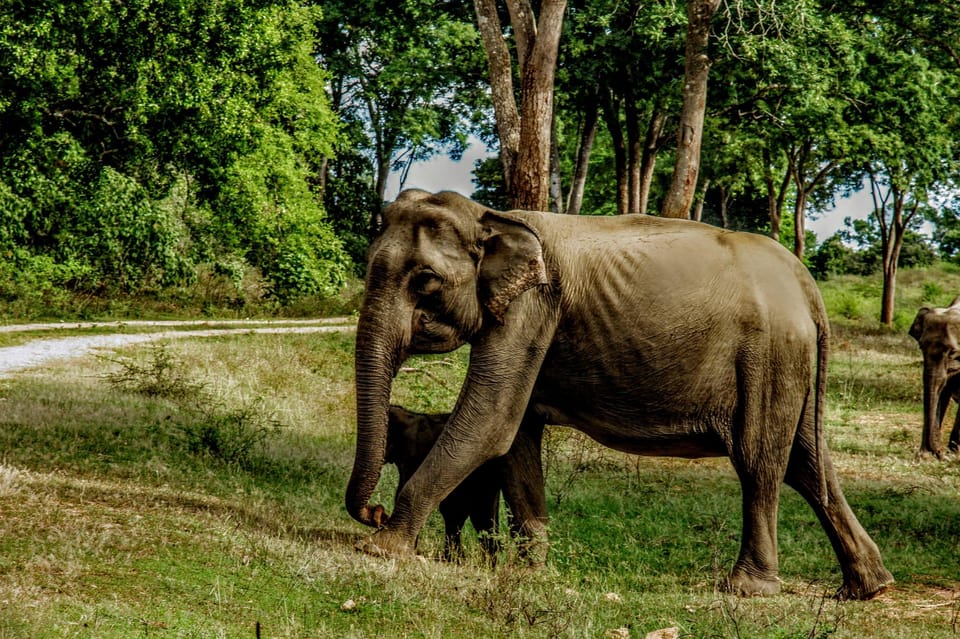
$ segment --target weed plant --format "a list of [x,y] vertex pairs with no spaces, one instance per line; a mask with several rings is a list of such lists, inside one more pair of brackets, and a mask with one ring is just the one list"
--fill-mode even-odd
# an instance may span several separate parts
[[[743,600],[719,593],[717,585],[737,557],[740,534],[740,490],[728,461],[636,457],[605,449],[570,429],[548,428],[544,453],[552,541],[546,569],[525,570],[508,535],[495,570],[485,566],[472,530],[465,530],[467,559],[459,566],[438,562],[444,536],[440,518],[433,514],[419,540],[421,559],[398,561],[371,558],[353,551],[356,540],[372,532],[349,519],[342,504],[355,444],[352,335],[248,335],[183,339],[45,367],[0,381],[0,637],[296,637],[642,637],[658,629],[675,628],[681,638],[957,638],[960,626],[960,462],[917,458],[921,420],[919,351],[904,331],[875,328],[873,317],[847,319],[830,308],[834,329],[826,431],[849,503],[882,551],[898,584],[872,602],[838,602],[830,597],[842,580],[830,543],[809,507],[787,487],[782,493],[779,524],[782,595]],[[416,411],[449,412],[467,368],[467,350],[450,354],[412,359],[396,377],[393,401]],[[952,280],[919,278],[900,292],[912,299],[951,298]],[[387,466],[374,498],[391,509],[397,474]],[[873,305],[870,282],[849,286]]]

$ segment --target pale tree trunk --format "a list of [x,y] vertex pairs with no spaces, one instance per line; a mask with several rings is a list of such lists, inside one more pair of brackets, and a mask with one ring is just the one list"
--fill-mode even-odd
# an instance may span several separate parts
[[640,175],[638,213],[646,213],[648,206],[649,196],[654,174],[658,152],[660,148],[661,140],[666,119],[664,114],[660,109],[659,105],[655,105],[649,121],[643,149],[643,155],[641,160]]
[[692,219],[698,222],[702,220],[702,214],[708,189],[710,185],[710,179],[703,180],[702,188],[700,190],[700,197],[697,198],[691,218]]
[[551,146],[553,115],[553,87],[561,29],[566,0],[543,0],[540,4],[539,20],[535,20],[530,0],[506,0],[516,41],[521,82],[519,110],[514,98],[510,55],[497,14],[495,0],[474,0],[475,10],[490,69],[490,80],[502,156],[507,156],[503,162],[508,193],[513,207],[532,210],[548,210],[550,202]]
[[585,109],[584,118],[580,132],[576,166],[565,209],[566,214],[578,215],[581,211],[590,156],[597,131],[599,105],[597,103],[596,94],[591,99]]
[[709,38],[711,20],[719,5],[720,0],[688,0],[688,21],[685,52],[685,80],[677,143],[677,157],[670,188],[661,207],[661,216],[687,219],[695,194],[699,170],[700,152],[706,105],[707,84],[710,62],[706,52]]
[[551,129],[550,150],[550,182],[549,187],[550,211],[557,213],[564,213],[564,208],[562,182],[560,170],[560,159],[556,131],[556,124],[554,119]]

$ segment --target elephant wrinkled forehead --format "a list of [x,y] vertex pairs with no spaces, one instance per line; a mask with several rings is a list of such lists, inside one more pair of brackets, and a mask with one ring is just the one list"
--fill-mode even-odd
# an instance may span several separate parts
[[933,342],[954,350],[960,350],[960,311],[951,309],[932,309],[927,315],[920,344]]
[[470,242],[479,231],[478,221],[485,208],[459,194],[451,192],[442,192],[435,194],[417,190],[409,190],[403,192],[394,202],[384,209],[383,215],[384,223],[383,234],[392,236],[408,246],[419,243],[426,238],[435,239],[445,235],[458,238],[462,242]]

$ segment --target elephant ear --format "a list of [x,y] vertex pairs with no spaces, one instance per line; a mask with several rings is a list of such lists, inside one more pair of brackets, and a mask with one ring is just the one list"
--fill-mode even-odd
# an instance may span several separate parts
[[481,219],[483,230],[483,255],[479,267],[478,288],[481,302],[494,318],[502,324],[508,305],[519,295],[531,287],[548,283],[540,238],[534,230],[521,220],[503,213],[490,212],[486,213]]
[[909,335],[919,342],[922,336],[926,315],[932,310],[928,307],[924,307],[919,310],[915,319],[909,330]]

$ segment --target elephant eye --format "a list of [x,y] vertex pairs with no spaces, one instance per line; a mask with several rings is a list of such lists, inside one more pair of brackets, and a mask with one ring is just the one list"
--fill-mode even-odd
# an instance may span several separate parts
[[412,278],[412,288],[415,293],[422,296],[428,296],[437,292],[441,287],[443,283],[443,278],[430,268],[425,268]]

